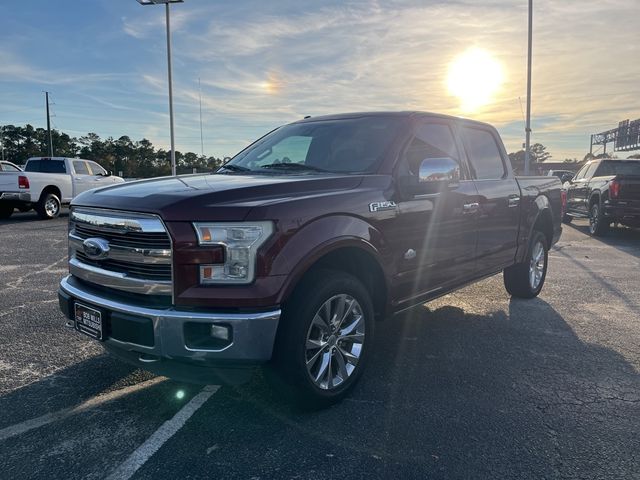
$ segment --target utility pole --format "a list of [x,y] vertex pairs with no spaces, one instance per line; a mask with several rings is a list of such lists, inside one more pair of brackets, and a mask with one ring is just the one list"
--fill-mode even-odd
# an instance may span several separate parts
[[46,106],[47,126],[49,145],[49,156],[53,158],[53,150],[52,137],[50,123],[49,101],[49,92],[45,90]]
[[203,138],[203,134],[202,113],[202,102],[201,85],[200,78],[198,78],[199,88],[199,99],[200,121],[200,125],[201,147],[201,154],[204,158]]
[[4,126],[3,126],[1,127],[0,128],[0,135],[1,147],[2,157],[2,161],[5,161],[4,150]]
[[531,91],[532,57],[532,30],[533,8],[533,0],[529,0],[528,19],[528,54],[527,77],[527,95],[526,118],[526,124],[525,131],[526,135],[525,140],[525,156],[524,175],[530,175],[530,143],[531,125],[530,121],[531,111]]
[[172,67],[171,46],[170,23],[170,10],[169,3],[165,3],[166,21],[167,45],[168,71],[168,82],[169,96],[170,118],[170,130],[171,152],[171,159],[172,175],[176,177],[176,161],[175,148],[174,125],[173,99],[172,84]]

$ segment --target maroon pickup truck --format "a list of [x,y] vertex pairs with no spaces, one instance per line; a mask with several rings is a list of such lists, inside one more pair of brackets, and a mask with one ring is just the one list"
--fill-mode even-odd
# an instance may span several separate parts
[[506,289],[513,296],[529,298],[537,296],[545,281],[548,249],[561,237],[561,184],[556,177],[514,177],[501,139],[494,127],[473,121],[428,113],[400,112],[347,114],[306,119],[275,129],[239,153],[214,174],[159,178],[98,189],[79,195],[73,202],[69,220],[69,275],[60,282],[59,301],[69,325],[101,342],[109,352],[142,368],[185,381],[234,383],[246,381],[258,364],[279,375],[303,400],[326,404],[342,398],[362,374],[369,356],[375,355],[373,337],[377,320],[393,321],[393,315],[489,276],[503,272]]

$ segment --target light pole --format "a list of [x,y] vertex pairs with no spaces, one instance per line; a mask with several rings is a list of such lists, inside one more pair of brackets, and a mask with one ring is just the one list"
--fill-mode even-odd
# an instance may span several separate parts
[[170,3],[183,3],[184,0],[136,0],[142,5],[151,5],[164,4],[166,13],[166,24],[167,46],[168,76],[169,103],[170,123],[171,160],[172,176],[176,175],[175,145],[174,128],[173,102],[172,83],[171,37],[170,34]]
[[526,108],[525,147],[525,154],[524,175],[530,175],[530,139],[531,127],[530,123],[531,107],[531,81],[532,59],[532,32],[533,0],[529,0],[528,15],[528,52],[527,75],[527,104]]

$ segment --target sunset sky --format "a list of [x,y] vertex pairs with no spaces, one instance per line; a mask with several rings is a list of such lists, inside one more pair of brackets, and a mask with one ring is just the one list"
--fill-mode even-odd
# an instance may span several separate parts
[[[524,111],[526,99],[527,0],[459,1],[236,1],[186,0],[172,8],[176,149],[200,153],[198,77],[202,84],[204,154],[221,157],[234,154],[253,139],[276,126],[310,115],[369,110],[422,110],[466,116],[496,124],[510,152],[519,149],[524,139]],[[146,137],[159,146],[169,146],[164,7],[139,5],[135,0],[32,0],[5,4],[0,19],[0,124],[45,126],[43,89],[52,92],[53,126],[76,137],[92,131],[103,137],[127,135],[136,140]],[[555,161],[570,157],[582,158],[589,148],[589,134],[615,127],[620,120],[640,118],[640,67],[638,63],[640,0],[534,0],[534,47],[532,141],[546,144]]]

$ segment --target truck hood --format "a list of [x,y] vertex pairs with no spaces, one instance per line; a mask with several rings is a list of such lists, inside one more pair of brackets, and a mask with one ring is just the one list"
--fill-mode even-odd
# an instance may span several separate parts
[[158,178],[114,185],[85,192],[74,199],[71,206],[80,206],[152,213],[160,215],[164,219],[170,221],[242,221],[253,207],[277,203],[281,203],[296,199],[356,188],[361,182],[363,177],[358,175],[313,175],[301,174],[267,175],[208,174]]

